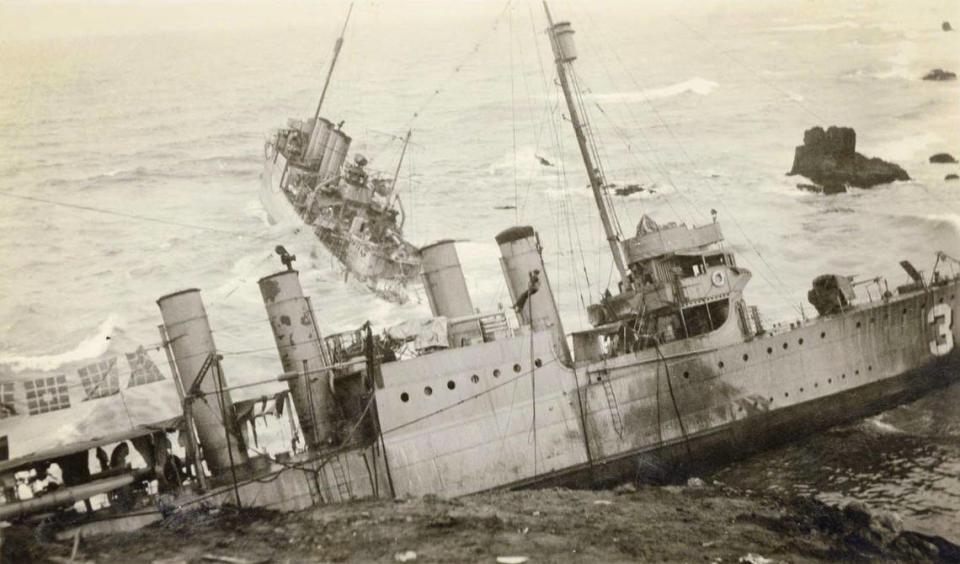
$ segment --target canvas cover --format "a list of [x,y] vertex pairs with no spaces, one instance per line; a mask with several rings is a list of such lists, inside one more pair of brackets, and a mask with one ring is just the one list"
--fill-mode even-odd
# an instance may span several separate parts
[[55,366],[25,362],[0,364],[0,439],[6,443],[6,453],[0,452],[0,471],[8,471],[29,462],[59,456],[108,442],[114,442],[176,426],[182,413],[179,396],[163,350],[157,346],[148,348],[115,335],[100,355],[82,360],[69,359]]

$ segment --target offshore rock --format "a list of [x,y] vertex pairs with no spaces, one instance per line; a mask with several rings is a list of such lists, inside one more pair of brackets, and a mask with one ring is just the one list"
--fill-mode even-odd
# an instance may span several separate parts
[[796,148],[793,166],[788,175],[798,174],[809,178],[816,186],[803,185],[799,188],[830,194],[845,192],[847,186],[866,188],[899,180],[910,180],[909,175],[898,165],[884,161],[878,158],[868,158],[856,151],[856,133],[852,128],[831,126],[826,131],[818,126],[804,131],[804,144]]
[[923,80],[932,81],[948,81],[956,79],[956,74],[953,72],[947,71],[943,69],[937,68],[927,73],[923,78]]
[[951,181],[960,180],[960,176],[956,174],[948,174],[944,177],[946,181]]
[[945,31],[953,31],[953,29],[949,21],[944,21],[942,24],[942,30]]
[[930,157],[929,162],[942,164],[947,163],[957,163],[957,160],[951,155],[947,153],[938,153]]

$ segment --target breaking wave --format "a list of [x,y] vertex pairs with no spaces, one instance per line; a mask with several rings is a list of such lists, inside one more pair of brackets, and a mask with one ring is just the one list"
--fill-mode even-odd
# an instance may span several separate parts
[[61,353],[49,355],[31,356],[0,354],[0,366],[15,372],[21,372],[27,370],[35,370],[44,371],[53,370],[65,364],[91,358],[96,358],[106,353],[111,343],[111,336],[118,332],[119,318],[112,314],[102,322],[94,334],[80,342],[74,349]]
[[597,101],[618,102],[634,102],[668,98],[677,96],[687,93],[692,93],[700,95],[708,95],[720,85],[716,82],[701,77],[696,77],[682,82],[667,86],[636,91],[602,94],[591,94],[590,98]]

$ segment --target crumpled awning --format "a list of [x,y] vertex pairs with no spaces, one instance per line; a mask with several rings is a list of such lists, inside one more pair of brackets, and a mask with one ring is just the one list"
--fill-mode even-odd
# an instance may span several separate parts
[[172,432],[180,430],[183,424],[183,416],[177,416],[160,422],[141,425],[84,441],[62,445],[36,452],[7,461],[0,462],[0,473],[7,473],[26,468],[35,463],[62,457],[74,453],[93,449],[102,446],[153,434],[159,432]]

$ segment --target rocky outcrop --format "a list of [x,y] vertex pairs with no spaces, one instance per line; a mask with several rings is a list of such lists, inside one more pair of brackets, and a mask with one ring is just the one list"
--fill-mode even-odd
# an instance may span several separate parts
[[807,185],[803,188],[828,194],[844,192],[848,186],[867,188],[900,180],[910,180],[908,173],[898,165],[884,161],[878,158],[869,158],[856,152],[856,133],[852,128],[831,126],[826,131],[820,126],[804,131],[804,144],[796,148],[793,166],[788,175],[802,175],[811,180],[816,186]]
[[948,81],[956,79],[956,74],[953,72],[947,71],[943,69],[937,68],[928,72],[923,78],[923,80],[930,81]]
[[953,29],[949,21],[944,21],[942,24],[942,30],[945,31],[953,31]]
[[929,162],[932,163],[944,164],[945,163],[957,163],[957,160],[951,155],[947,153],[938,153],[930,157]]
[[956,174],[948,174],[944,177],[946,181],[953,181],[960,180],[960,176]]

